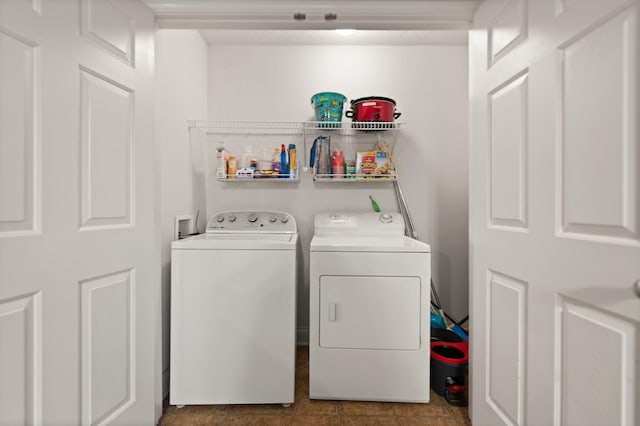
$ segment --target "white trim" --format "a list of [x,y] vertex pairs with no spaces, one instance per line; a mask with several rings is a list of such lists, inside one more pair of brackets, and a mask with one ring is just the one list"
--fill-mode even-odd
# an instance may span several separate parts
[[[228,0],[193,0],[179,4],[169,0],[142,0],[156,13],[156,22],[160,28],[225,29],[325,29],[352,28],[360,30],[391,29],[470,29],[474,12],[482,2],[478,0],[441,0],[421,2],[403,0],[389,1],[372,1],[365,3],[354,0],[331,0],[313,3],[290,0],[276,0],[268,2]],[[302,13],[307,17],[303,20],[295,20],[292,16],[296,13]],[[326,13],[336,14],[337,18],[333,20],[325,20]]]

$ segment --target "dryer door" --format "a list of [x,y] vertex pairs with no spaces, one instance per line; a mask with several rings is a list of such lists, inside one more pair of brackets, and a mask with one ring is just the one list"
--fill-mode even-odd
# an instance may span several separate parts
[[320,347],[326,348],[400,350],[420,350],[420,279],[416,277],[352,276],[325,276],[320,276]]

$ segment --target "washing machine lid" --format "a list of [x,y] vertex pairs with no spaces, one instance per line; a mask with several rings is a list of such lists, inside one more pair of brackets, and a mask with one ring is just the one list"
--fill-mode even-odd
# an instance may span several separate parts
[[423,242],[404,236],[364,236],[350,235],[346,236],[326,235],[315,235],[312,239],[310,246],[311,252],[375,252],[400,253],[404,252],[425,253],[430,253],[430,246]]
[[296,250],[298,233],[226,233],[206,233],[193,236],[172,242],[172,250],[278,250]]

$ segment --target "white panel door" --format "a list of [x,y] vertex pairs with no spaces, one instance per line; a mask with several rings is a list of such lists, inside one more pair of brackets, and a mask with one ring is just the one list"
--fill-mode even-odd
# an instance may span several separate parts
[[478,9],[470,36],[471,166],[470,194],[471,306],[471,417],[474,425],[638,425],[640,421],[640,374],[638,361],[640,350],[640,252],[640,140],[637,127],[640,120],[640,2],[636,0],[488,0]]
[[154,159],[152,139],[153,14],[139,2],[123,0],[1,0],[0,5],[0,235],[0,419],[0,424],[153,424],[157,371],[155,350],[157,301],[157,251],[154,246]]

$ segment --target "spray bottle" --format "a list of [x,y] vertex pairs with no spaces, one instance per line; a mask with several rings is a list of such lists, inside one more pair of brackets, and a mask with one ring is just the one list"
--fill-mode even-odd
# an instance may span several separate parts
[[227,179],[227,152],[222,141],[216,149],[216,179]]

